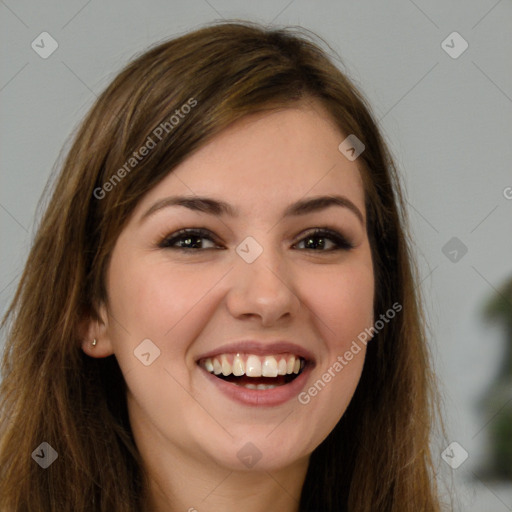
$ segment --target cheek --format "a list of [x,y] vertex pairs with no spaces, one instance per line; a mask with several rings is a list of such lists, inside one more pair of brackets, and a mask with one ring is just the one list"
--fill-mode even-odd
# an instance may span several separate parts
[[109,330],[116,355],[123,367],[127,369],[137,365],[132,354],[142,340],[150,339],[160,351],[160,356],[155,362],[156,366],[172,367],[182,381],[187,378],[187,367],[182,364],[192,341],[199,335],[209,317],[210,312],[207,308],[210,301],[208,292],[216,286],[224,271],[210,266],[199,269],[195,266],[172,266],[168,260],[162,260],[142,263],[129,258],[113,260],[112,271],[109,276],[109,298],[113,321]]
[[373,269],[368,251],[365,258],[356,258],[332,272],[320,276],[315,281],[315,311],[321,319],[318,325],[326,345],[326,358],[321,361],[317,380],[307,392],[311,400],[318,398],[317,406],[319,415],[325,419],[325,435],[333,428],[348,406],[359,381],[366,353],[366,344],[361,342],[361,333],[373,325],[374,282]]
[[208,281],[203,274],[186,269],[174,269],[170,267],[169,263],[155,262],[147,264],[137,264],[128,259],[123,262],[117,261],[112,266],[112,271],[109,277],[110,299],[113,314],[120,322],[124,320],[127,331],[137,333],[138,336],[153,337],[161,339],[186,315],[198,304],[205,292]]
[[336,425],[346,410],[352,398],[360,378],[366,354],[366,345],[358,340],[358,336],[373,324],[374,281],[372,267],[359,261],[329,273],[317,274],[313,292],[309,295],[311,301],[309,306],[315,314],[316,324],[325,345],[324,357],[319,362],[315,377],[298,397],[299,401],[312,416],[318,419],[314,430],[316,439],[324,439]]
[[[186,438],[186,428],[191,428],[181,416],[175,415],[173,411],[184,409],[194,410],[197,404],[184,389],[189,389],[189,368],[182,364],[190,342],[201,327],[198,323],[203,297],[219,278],[210,272],[201,273],[193,269],[172,269],[168,262],[154,262],[142,264],[128,258],[114,260],[108,278],[111,315],[109,325],[109,333],[114,346],[115,354],[125,378],[131,409],[136,412],[138,418],[151,417],[153,421],[172,431],[180,432]],[[155,348],[151,345],[145,345],[153,361],[146,367],[135,355],[142,340],[150,339],[160,354],[153,360]]]
[[333,352],[344,352],[363,330],[373,325],[374,280],[371,267],[358,263],[354,263],[336,271],[317,276],[311,297],[312,307],[319,320],[318,326],[328,344],[328,349],[332,356]]

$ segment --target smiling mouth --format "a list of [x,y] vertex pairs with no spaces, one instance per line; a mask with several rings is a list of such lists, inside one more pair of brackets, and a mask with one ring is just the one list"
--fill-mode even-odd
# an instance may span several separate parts
[[305,359],[299,356],[291,354],[279,354],[262,356],[240,353],[233,354],[227,353],[199,360],[198,365],[211,374],[220,379],[245,388],[262,390],[271,389],[288,384],[301,374],[307,363]]

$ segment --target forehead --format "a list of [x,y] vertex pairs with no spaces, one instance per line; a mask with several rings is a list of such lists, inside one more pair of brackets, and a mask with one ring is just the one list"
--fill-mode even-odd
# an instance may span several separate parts
[[335,124],[326,110],[318,102],[314,101],[289,108],[249,115],[229,126],[178,166],[141,200],[140,208],[167,195],[181,194],[207,196],[224,199],[242,211],[253,214],[269,215],[299,198],[322,194],[344,194],[364,212],[364,189],[357,161],[350,161],[338,150],[338,146],[346,137]]

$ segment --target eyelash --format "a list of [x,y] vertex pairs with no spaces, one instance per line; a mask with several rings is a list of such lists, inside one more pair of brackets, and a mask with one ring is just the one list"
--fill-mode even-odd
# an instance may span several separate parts
[[[167,249],[180,250],[185,252],[210,250],[211,248],[196,249],[188,247],[182,247],[172,246],[176,242],[184,239],[197,237],[207,239],[216,244],[215,239],[211,236],[211,232],[202,228],[185,228],[167,236],[158,243],[158,247]],[[316,228],[309,232],[302,238],[295,245],[309,238],[327,238],[334,242],[335,248],[325,250],[305,249],[300,250],[308,250],[316,252],[330,252],[342,250],[348,251],[354,248],[353,244],[345,237],[336,231],[326,228]]]

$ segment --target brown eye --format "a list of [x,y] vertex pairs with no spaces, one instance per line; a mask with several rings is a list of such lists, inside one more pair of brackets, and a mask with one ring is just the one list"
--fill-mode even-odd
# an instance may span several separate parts
[[319,252],[329,252],[339,250],[349,250],[353,248],[353,246],[344,236],[337,232],[329,229],[317,228],[302,238],[298,245],[305,243],[304,249]]
[[[217,247],[209,231],[202,229],[183,229],[170,235],[163,239],[158,245],[158,247],[171,249],[194,250],[200,250],[211,249]],[[208,240],[212,245],[204,243],[204,240]]]

